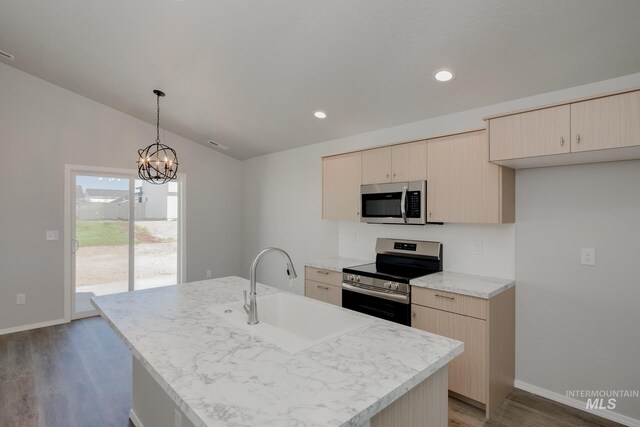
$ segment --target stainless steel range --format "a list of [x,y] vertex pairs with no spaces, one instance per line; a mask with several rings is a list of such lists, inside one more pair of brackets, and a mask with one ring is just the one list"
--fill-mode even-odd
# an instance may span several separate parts
[[342,303],[343,307],[402,324],[410,325],[411,321],[410,317],[411,289],[409,283],[411,279],[442,271],[442,244],[438,242],[378,238],[376,244],[376,262],[343,269]]

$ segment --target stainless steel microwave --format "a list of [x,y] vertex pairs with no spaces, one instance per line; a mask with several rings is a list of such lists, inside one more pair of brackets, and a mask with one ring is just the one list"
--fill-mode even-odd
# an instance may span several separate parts
[[396,183],[361,185],[361,222],[374,223],[403,224],[426,224],[426,181],[413,181]]

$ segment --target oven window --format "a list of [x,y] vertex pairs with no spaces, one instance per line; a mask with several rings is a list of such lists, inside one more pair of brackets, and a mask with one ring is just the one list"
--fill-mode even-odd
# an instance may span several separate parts
[[342,306],[349,309],[387,320],[405,325],[410,325],[410,304],[404,304],[387,300],[342,289]]
[[401,217],[400,201],[402,196],[402,192],[395,192],[391,193],[362,194],[362,217]]

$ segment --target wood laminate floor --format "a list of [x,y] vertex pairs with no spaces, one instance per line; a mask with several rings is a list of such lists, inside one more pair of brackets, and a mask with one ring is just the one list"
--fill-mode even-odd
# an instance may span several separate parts
[[[0,427],[103,427],[133,427],[128,418],[131,401],[131,356],[128,349],[101,318],[90,318],[62,325],[30,331],[0,336]],[[520,426],[531,427],[619,426],[620,425],[516,389],[490,422],[485,422],[483,411],[454,399],[449,398],[449,426],[488,427]]]

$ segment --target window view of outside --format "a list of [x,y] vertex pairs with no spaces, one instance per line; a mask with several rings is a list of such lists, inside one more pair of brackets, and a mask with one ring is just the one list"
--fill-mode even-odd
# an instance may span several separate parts
[[[128,291],[129,257],[129,180],[125,178],[78,176],[76,180],[76,237],[79,247],[76,253],[76,312],[92,310],[89,300],[91,296]],[[136,180],[134,200],[135,223],[134,242],[135,289],[140,289],[168,285],[177,283],[177,183],[158,185]]]

